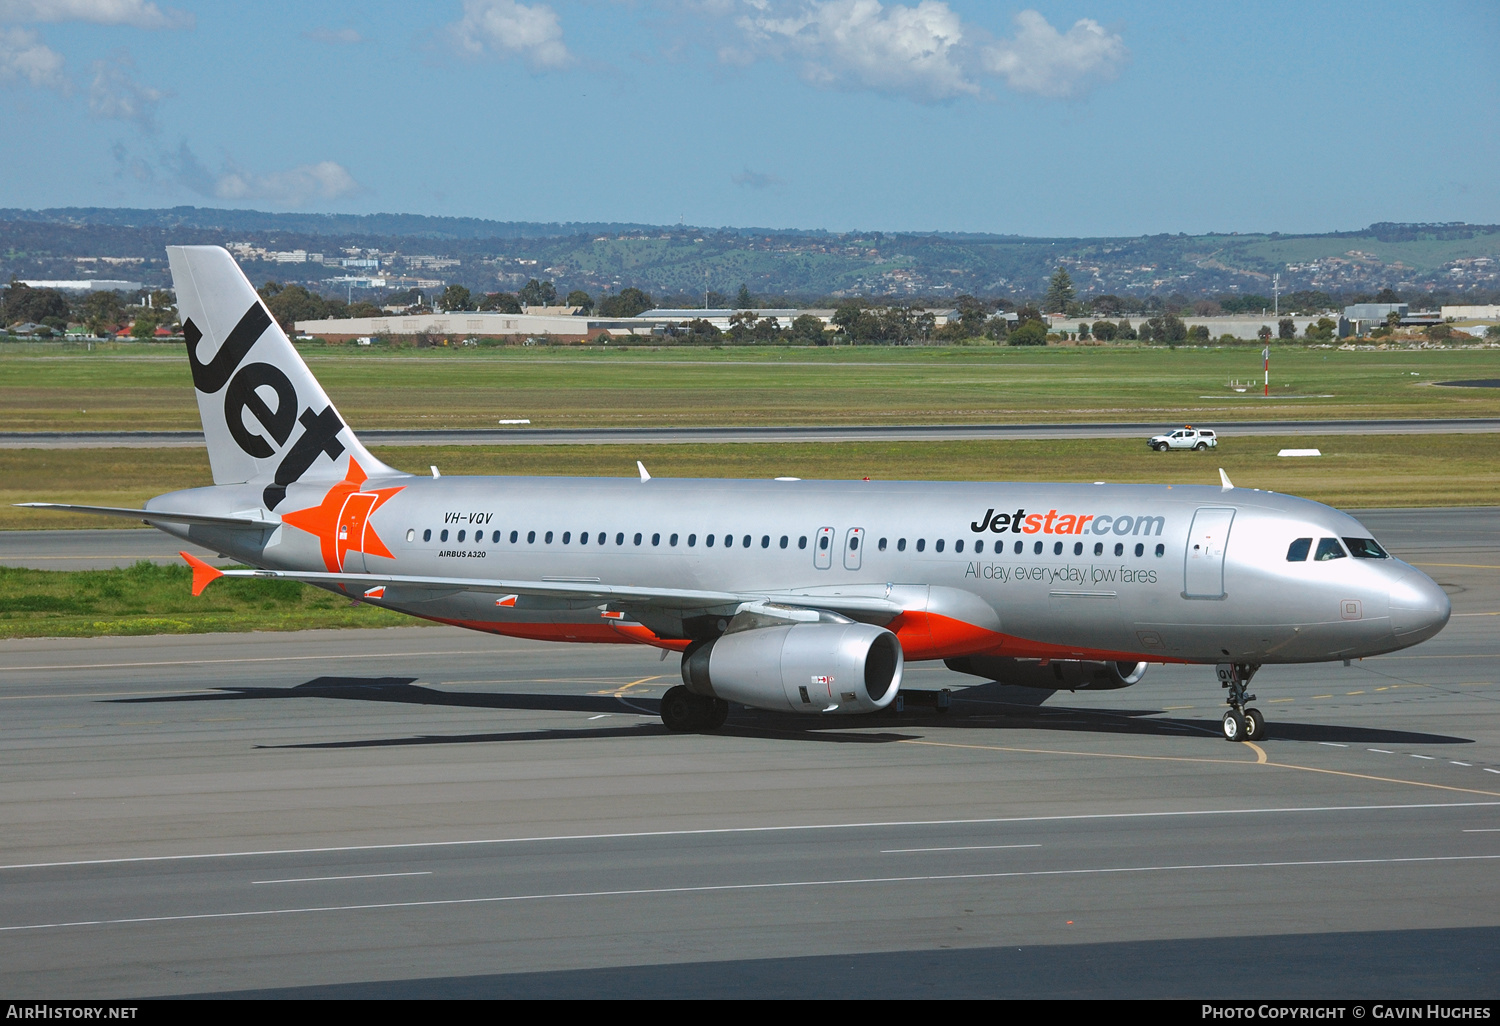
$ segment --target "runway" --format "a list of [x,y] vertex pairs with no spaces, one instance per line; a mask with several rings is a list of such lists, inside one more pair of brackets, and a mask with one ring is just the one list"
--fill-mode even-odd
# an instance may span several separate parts
[[[370,446],[609,444],[771,443],[872,441],[1037,440],[1078,438],[1146,438],[1181,425],[1163,421],[1099,423],[794,426],[753,426],[681,428],[492,428],[469,430],[359,430],[361,441]],[[1455,418],[1451,419],[1371,419],[1215,421],[1212,425],[1221,437],[1324,435],[1494,433],[1500,430],[1500,418]],[[204,446],[201,431],[88,432],[0,432],[0,448],[168,448]]]
[[[0,989],[9,995],[95,997],[236,993],[330,996],[869,996],[1492,997],[1500,978],[1500,679],[1494,670],[1500,595],[1500,530],[1493,510],[1362,513],[1389,548],[1427,568],[1453,595],[1455,616],[1442,635],[1415,649],[1353,664],[1263,668],[1253,685],[1271,725],[1261,745],[1231,745],[1217,737],[1222,696],[1208,668],[1157,667],[1124,692],[1059,694],[983,685],[958,694],[946,715],[924,707],[868,719],[812,720],[736,710],[719,735],[669,735],[653,714],[677,667],[643,648],[540,645],[441,628],[0,642]],[[905,686],[916,691],[962,686],[975,678],[914,666]]]

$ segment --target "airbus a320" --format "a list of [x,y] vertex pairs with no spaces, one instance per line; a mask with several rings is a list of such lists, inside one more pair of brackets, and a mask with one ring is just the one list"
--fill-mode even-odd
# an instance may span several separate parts
[[876,712],[896,701],[906,660],[943,660],[954,670],[996,681],[1056,689],[1111,689],[1135,684],[1152,662],[1211,665],[1227,695],[1222,731],[1229,740],[1259,739],[1267,727],[1247,686],[1261,665],[1349,660],[1409,647],[1438,633],[1451,615],[1448,597],[1426,574],[1387,553],[1356,519],[1328,506],[1284,494],[1222,486],[753,480],[618,478],[416,476],[376,460],[346,424],[227,250],[187,245],[167,249],[215,485],[158,495],[141,510],[33,502],[38,507],[132,517],[255,568],[221,571],[192,557],[195,595],[219,576],[297,580],[426,619],[497,634],[554,641],[649,645],[681,654],[682,681],[661,699],[662,720],[675,731],[712,731],[724,723],[732,703],[778,712],[834,715]]

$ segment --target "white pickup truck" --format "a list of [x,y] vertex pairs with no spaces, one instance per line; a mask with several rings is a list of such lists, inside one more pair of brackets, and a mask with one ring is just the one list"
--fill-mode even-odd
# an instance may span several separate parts
[[1175,449],[1203,451],[1217,446],[1217,438],[1214,430],[1196,429],[1189,425],[1168,434],[1153,435],[1148,441],[1148,445],[1154,450],[1159,452]]

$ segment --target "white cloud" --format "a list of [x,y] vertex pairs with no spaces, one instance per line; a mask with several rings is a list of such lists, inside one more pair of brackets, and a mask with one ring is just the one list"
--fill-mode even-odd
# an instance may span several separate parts
[[1016,14],[1017,33],[1014,39],[1001,41],[984,51],[987,70],[1004,77],[1010,89],[1055,98],[1064,98],[1081,94],[1096,80],[1111,79],[1117,76],[1129,55],[1121,36],[1106,32],[1096,21],[1081,18],[1066,34],[1059,33],[1034,9]]
[[155,117],[156,107],[166,94],[135,80],[132,74],[134,65],[128,54],[121,53],[110,61],[100,60],[93,63],[94,77],[89,91],[88,104],[90,113],[94,118],[121,120],[133,123],[146,132],[152,133],[156,131]]
[[33,86],[53,88],[63,92],[68,92],[68,84],[62,73],[64,58],[48,47],[31,30],[17,29],[0,29],[0,82],[27,81]]
[[795,10],[779,16],[767,0],[750,3],[753,13],[742,15],[737,22],[745,37],[745,49],[730,47],[720,50],[720,58],[732,63],[746,62],[759,55],[800,57],[804,79],[818,86],[868,88],[883,92],[909,95],[920,100],[937,100],[980,92],[977,84],[965,70],[964,26],[958,16],[941,0],[923,0],[914,7],[897,4],[886,7],[877,0],[808,0]]
[[280,206],[296,207],[316,199],[331,200],[360,191],[362,187],[342,165],[330,160],[301,165],[287,170],[262,173],[249,172],[228,162],[218,174],[209,171],[184,142],[168,163],[178,183],[201,195],[223,200],[257,200]]
[[189,13],[169,8],[165,11],[147,0],[0,0],[0,21],[17,22],[60,22],[79,21],[110,25],[126,25],[147,29],[191,28],[195,19]]
[[364,41],[364,37],[356,30],[352,28],[332,29],[324,27],[319,27],[303,33],[303,37],[315,42],[319,42],[332,45],[355,45]]
[[731,176],[731,181],[738,186],[759,190],[785,184],[781,178],[773,174],[758,172],[745,168],[742,172]]
[[457,21],[445,27],[445,35],[460,54],[473,58],[488,56],[503,58],[518,56],[523,58],[535,69],[561,68],[571,63],[573,59],[562,40],[562,31],[557,14],[550,6],[541,3],[530,6],[511,0],[464,0],[464,15]]

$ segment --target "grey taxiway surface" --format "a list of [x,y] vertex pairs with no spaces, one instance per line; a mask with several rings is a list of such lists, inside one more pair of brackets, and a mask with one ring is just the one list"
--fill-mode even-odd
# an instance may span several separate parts
[[[957,695],[948,714],[921,708],[871,719],[807,720],[737,710],[717,736],[669,735],[653,713],[677,666],[633,647],[547,646],[432,627],[370,631],[0,642],[0,994],[19,997],[234,993],[374,996],[684,994],[1493,997],[1500,988],[1500,527],[1495,510],[1415,510],[1358,514],[1394,552],[1428,569],[1453,595],[1455,617],[1440,636],[1414,649],[1345,666],[1268,667],[1254,681],[1270,734],[1260,745],[1231,745],[1218,737],[1221,694],[1208,668],[1154,667],[1140,686],[1113,693],[1048,694],[986,684]],[[914,666],[906,686],[931,691],[978,679]]]
[[[360,430],[360,438],[369,446],[465,445],[762,443],[868,441],[924,441],[1100,438],[1147,438],[1178,426],[1161,421],[1030,424],[988,424],[760,426],[673,428],[498,428],[447,430]],[[1449,418],[1445,419],[1363,419],[1215,421],[1212,425],[1222,437],[1298,435],[1500,433],[1500,418]],[[203,447],[204,435],[195,431],[137,431],[81,432],[0,432],[0,448],[120,448]]]

